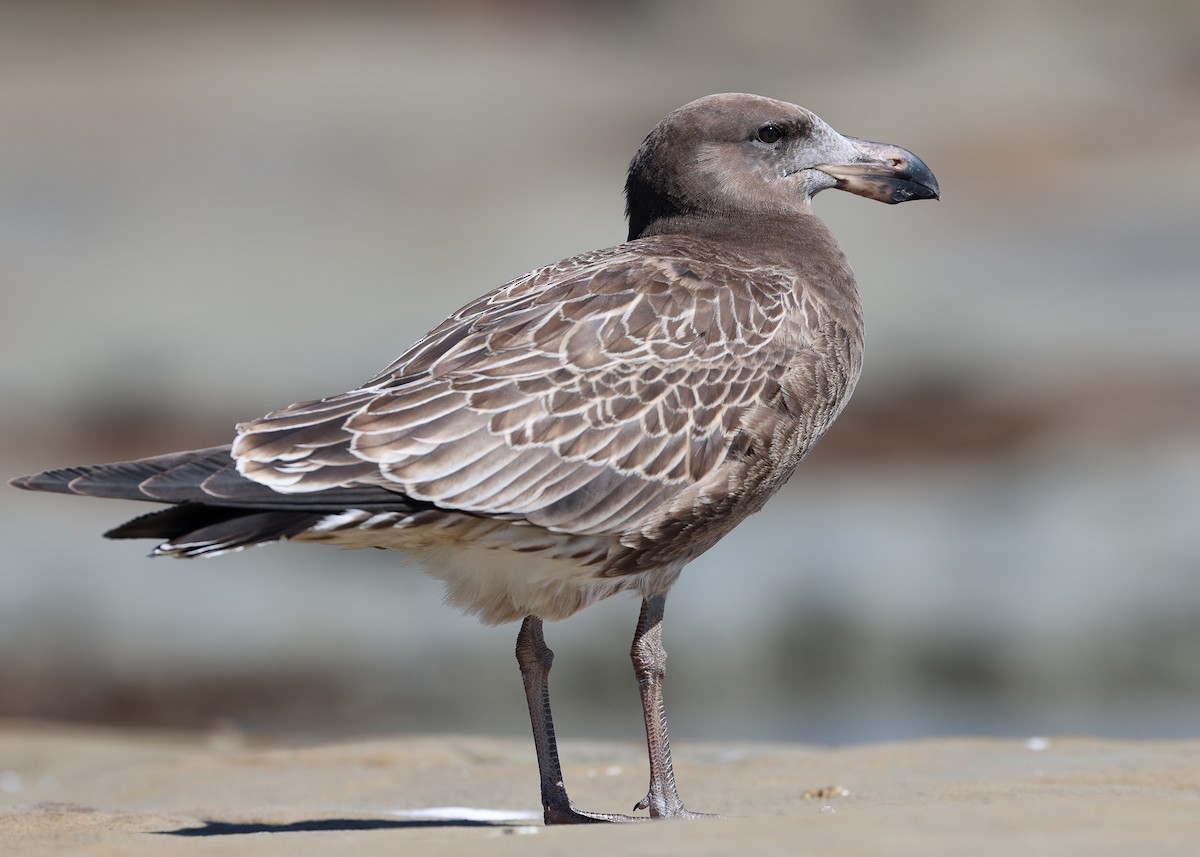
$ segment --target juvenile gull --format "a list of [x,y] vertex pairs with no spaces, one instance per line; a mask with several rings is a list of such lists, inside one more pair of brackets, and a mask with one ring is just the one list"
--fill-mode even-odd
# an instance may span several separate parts
[[449,601],[490,624],[522,620],[516,647],[532,723],[546,824],[634,820],[639,817],[577,810],[566,795],[557,752],[547,681],[553,655],[543,639],[543,620],[560,620],[601,599],[628,589],[643,598],[631,653],[645,717],[650,766],[650,789],[635,807],[656,818],[693,817],[676,793],[662,695],[665,664],[662,624],[666,594],[687,563],[708,549],[779,489],[840,413],[860,376],[863,330],[860,300],[850,266],[809,202],[819,190],[837,188],[889,204],[939,196],[930,168],[908,150],[839,134],[813,113],[795,105],[743,93],[702,98],[672,112],[651,131],[631,161],[625,188],[628,242],[566,259],[509,282],[457,311],[364,385],[347,393],[293,405],[238,426],[233,444],[130,461],[57,470],[13,480],[19,488],[170,503],[109,532],[111,538],[159,538],[154,555],[206,557],[282,539],[403,551],[444,582]]

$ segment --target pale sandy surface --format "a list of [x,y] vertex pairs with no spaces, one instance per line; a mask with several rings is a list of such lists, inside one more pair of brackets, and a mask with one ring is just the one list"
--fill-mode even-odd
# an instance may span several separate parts
[[[675,748],[682,788],[692,806],[726,814],[711,822],[545,829],[536,818],[536,780],[531,749],[526,742],[462,736],[401,737],[312,746],[255,746],[227,738],[118,732],[10,723],[0,731],[0,850],[20,854],[476,854],[834,853],[839,854],[1195,854],[1200,838],[1200,742],[1125,743],[1079,738],[1036,740],[947,739],[831,749],[770,744],[682,744]],[[628,744],[567,744],[564,767],[578,804],[597,809],[624,809],[633,803],[646,783],[641,748]],[[804,793],[837,785],[849,794],[821,798]],[[485,810],[498,820],[478,821]]]

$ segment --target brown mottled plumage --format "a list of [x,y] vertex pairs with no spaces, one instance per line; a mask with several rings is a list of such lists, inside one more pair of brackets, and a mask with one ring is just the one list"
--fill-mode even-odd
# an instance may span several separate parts
[[625,244],[569,258],[512,281],[459,310],[361,388],[314,402],[299,403],[241,425],[231,446],[44,473],[14,481],[17,487],[175,504],[117,527],[109,537],[163,539],[154,553],[185,557],[211,555],[279,539],[403,550],[445,582],[451,602],[491,623],[525,619],[517,642],[541,769],[543,803],[547,823],[629,818],[574,810],[561,783],[545,681],[551,655],[542,638],[541,620],[562,618],[621,590],[634,590],[645,599],[633,647],[651,751],[651,788],[639,805],[655,817],[690,816],[676,793],[661,702],[661,621],[666,592],[688,562],[709,548],[778,490],[839,414],[860,376],[863,330],[859,297],[850,268],[829,231],[810,211],[811,195],[834,186],[889,203],[938,196],[937,183],[926,166],[907,150],[840,135],[804,108],[755,96],[732,94],[699,99],[667,116],[647,137],[630,166],[626,188],[630,235]]

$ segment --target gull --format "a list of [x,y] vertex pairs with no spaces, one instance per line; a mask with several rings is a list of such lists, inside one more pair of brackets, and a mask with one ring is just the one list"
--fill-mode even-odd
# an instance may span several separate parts
[[663,698],[666,656],[662,638],[666,595],[686,566],[766,503],[831,426],[854,389],[862,366],[863,324],[859,293],[849,263],[810,204],[816,194],[831,187],[890,204],[939,197],[938,183],[926,164],[906,149],[840,134],[807,108],[759,96],[734,93],[703,97],[670,113],[650,131],[632,159],[625,184],[628,241],[564,259],[502,285],[454,313],[366,383],[351,391],[287,407],[238,425],[231,444],[122,462],[53,470],[12,481],[19,488],[171,504],[106,532],[108,538],[157,538],[153,556],[209,557],[276,540],[399,550],[444,583],[448,602],[490,624],[520,621],[516,650],[531,719],[546,824],[643,820],[647,817],[576,809],[564,785],[550,706],[548,678],[554,654],[544,641],[543,622],[561,620],[604,598],[627,590],[642,598],[631,654],[644,713],[651,782],[635,808],[654,818],[696,818],[677,794]]

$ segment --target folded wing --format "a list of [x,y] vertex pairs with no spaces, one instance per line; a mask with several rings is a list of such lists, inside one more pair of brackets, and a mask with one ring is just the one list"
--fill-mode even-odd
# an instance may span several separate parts
[[241,475],[294,501],[371,486],[440,508],[513,519],[568,533],[616,532],[633,525],[679,491],[713,477],[725,462],[753,447],[756,434],[771,430],[765,415],[779,395],[780,379],[801,341],[794,335],[785,350],[778,336],[796,294],[794,275],[748,267],[742,258],[712,247],[699,254],[691,239],[646,239],[542,268],[487,295],[456,313],[363,387],[335,397],[294,405],[240,426],[231,452]]

